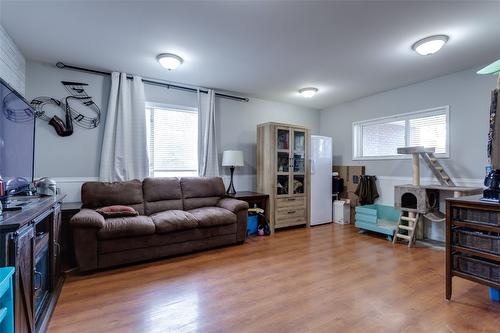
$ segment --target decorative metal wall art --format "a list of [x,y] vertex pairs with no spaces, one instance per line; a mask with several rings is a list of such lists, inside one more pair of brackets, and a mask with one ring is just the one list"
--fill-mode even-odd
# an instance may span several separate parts
[[[100,122],[101,111],[92,98],[86,92],[84,87],[89,84],[75,82],[61,81],[61,82],[70,95],[60,100],[55,99],[50,97],[42,96],[35,98],[31,101],[31,105],[35,110],[35,114],[37,118],[47,121],[49,125],[53,126],[59,136],[70,136],[73,132],[73,124],[83,128],[90,129],[96,128]],[[65,121],[56,115],[49,116],[46,111],[46,107],[51,105],[55,106],[59,109],[63,110],[65,114]],[[89,111],[94,114],[92,116],[86,115]]]
[[5,96],[2,100],[3,107],[2,108],[4,114],[7,119],[14,122],[24,122],[29,121],[33,119],[33,112],[30,108],[26,107],[19,107],[19,102],[18,104],[19,99],[15,95],[15,94],[11,92]]

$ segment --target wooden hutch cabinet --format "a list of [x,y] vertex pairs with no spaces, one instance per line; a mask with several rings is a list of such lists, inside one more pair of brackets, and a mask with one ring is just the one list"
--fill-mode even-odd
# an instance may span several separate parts
[[257,191],[270,195],[269,202],[269,215],[271,231],[276,228],[280,228],[298,225],[309,225],[310,171],[309,132],[307,128],[293,125],[276,123],[267,123],[258,125],[257,132]]

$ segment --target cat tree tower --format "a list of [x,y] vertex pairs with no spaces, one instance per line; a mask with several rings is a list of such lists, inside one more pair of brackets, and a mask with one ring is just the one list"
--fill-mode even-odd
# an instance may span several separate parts
[[[395,206],[401,209],[401,218],[397,227],[393,240],[394,244],[399,238],[407,241],[410,248],[414,243],[416,238],[423,239],[423,224],[420,220],[426,220],[436,223],[445,221],[445,215],[440,209],[440,200],[450,197],[456,197],[466,195],[482,194],[482,188],[457,186],[435,156],[435,149],[421,146],[414,147],[405,147],[397,149],[398,154],[412,154],[412,184],[402,185],[395,186]],[[420,178],[420,159],[422,159],[432,172],[440,184],[425,185],[421,185]]]

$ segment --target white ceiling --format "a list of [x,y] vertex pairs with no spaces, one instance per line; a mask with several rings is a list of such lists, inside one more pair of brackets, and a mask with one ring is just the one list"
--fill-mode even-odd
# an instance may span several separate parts
[[[500,2],[450,2],[409,1],[389,2],[366,1],[344,2],[312,1],[186,1],[182,2],[162,1],[0,1],[1,23],[28,59],[52,63],[59,61],[74,65],[133,73],[148,77],[239,92],[246,95],[317,108],[323,108],[349,100],[487,63],[500,57]],[[425,58],[411,51],[412,42],[432,34],[446,34],[450,36],[448,44],[437,54]],[[174,52],[185,58],[185,62],[177,71],[169,72],[161,68],[155,59],[158,53]],[[303,86],[315,86],[321,90],[313,99],[303,99],[296,91]]]

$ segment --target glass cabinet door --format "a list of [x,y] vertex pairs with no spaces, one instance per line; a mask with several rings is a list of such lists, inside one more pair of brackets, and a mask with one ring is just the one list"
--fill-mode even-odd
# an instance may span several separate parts
[[294,175],[293,178],[293,194],[304,194],[305,192],[305,176],[303,175]]
[[278,151],[277,154],[277,169],[278,173],[282,173],[285,172],[285,173],[289,172],[290,162],[289,152],[282,152]]
[[276,195],[286,195],[290,194],[290,172],[292,167],[291,162],[291,140],[292,134],[290,129],[286,128],[277,128],[276,135],[276,185]]
[[281,128],[277,129],[277,149],[280,150],[289,150],[289,144],[290,134],[290,130],[288,129],[284,129]]
[[291,186],[290,193],[296,195],[300,195],[305,193],[305,174],[306,152],[306,135],[304,131],[298,130],[293,130],[293,139],[292,162],[292,175],[291,179],[292,183],[289,185]]
[[277,175],[276,192],[277,195],[288,195],[289,193],[289,175]]
[[305,133],[304,131],[294,130],[294,151],[305,152]]
[[303,131],[294,130],[293,149],[293,172],[298,173],[305,174],[305,147],[306,141],[305,132]]

